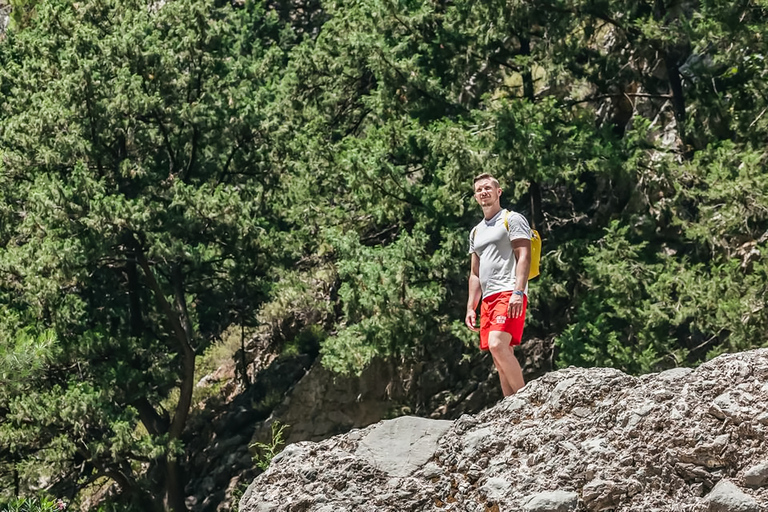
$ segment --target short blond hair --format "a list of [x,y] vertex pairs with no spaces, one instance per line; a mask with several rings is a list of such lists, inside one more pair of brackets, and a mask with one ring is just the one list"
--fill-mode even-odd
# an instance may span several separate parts
[[473,186],[479,181],[487,179],[491,180],[495,187],[500,188],[500,184],[498,180],[494,177],[491,175],[487,173],[482,173],[474,178],[473,182]]

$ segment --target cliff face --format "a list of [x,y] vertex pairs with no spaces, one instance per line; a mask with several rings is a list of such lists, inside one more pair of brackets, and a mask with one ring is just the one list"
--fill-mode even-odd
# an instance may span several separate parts
[[[235,509],[237,497],[259,472],[252,458],[263,455],[251,446],[255,443],[271,443],[271,426],[277,421],[286,426],[285,437],[288,442],[317,441],[377,422],[383,418],[408,414],[439,419],[455,419],[466,413],[476,413],[496,403],[502,396],[490,354],[478,351],[470,358],[463,357],[459,344],[441,344],[432,351],[425,351],[417,361],[403,362],[376,360],[358,376],[335,375],[324,369],[316,355],[308,354],[279,357],[257,340],[252,341],[252,381],[246,389],[238,388],[233,365],[223,366],[199,382],[200,387],[215,386],[220,390],[203,403],[190,420],[185,443],[189,481],[186,487],[187,504],[193,512],[214,512]],[[552,342],[531,337],[524,342],[522,350],[517,351],[527,381],[551,370]]]
[[528,384],[520,393],[475,416],[465,415],[454,421],[401,417],[319,442],[300,442],[288,446],[250,486],[240,502],[241,512],[292,511],[399,511],[447,510],[466,511],[691,511],[763,512],[768,508],[768,349],[718,357],[694,370],[677,369],[635,378],[615,370],[570,368],[548,374]]
[[4,36],[6,30],[10,22],[10,6],[5,3],[4,1],[0,1],[0,39]]

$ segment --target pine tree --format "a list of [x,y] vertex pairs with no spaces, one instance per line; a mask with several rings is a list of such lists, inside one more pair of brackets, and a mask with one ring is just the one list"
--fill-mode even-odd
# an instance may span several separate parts
[[286,40],[278,20],[257,3],[238,8],[185,0],[160,5],[110,0],[78,3],[55,1],[40,2],[27,28],[10,31],[0,50],[0,126],[2,242],[0,252],[0,305],[3,311],[0,436],[7,482],[16,478],[16,491],[34,487],[41,478],[78,486],[58,489],[70,495],[98,478],[109,477],[141,509],[185,510],[182,435],[190,411],[196,356],[227,326],[244,303],[256,308],[270,286],[266,278],[273,241],[267,235],[273,214],[269,203],[277,178],[269,161],[270,144],[260,120],[260,105],[269,94],[269,70],[279,69]]

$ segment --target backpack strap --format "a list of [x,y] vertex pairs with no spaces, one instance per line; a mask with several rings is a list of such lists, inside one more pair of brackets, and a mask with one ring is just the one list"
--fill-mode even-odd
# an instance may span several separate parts
[[[505,210],[504,221],[504,226],[508,233],[509,231],[509,219],[508,219],[510,211],[509,210]],[[538,234],[536,230],[529,227],[531,234],[531,239],[535,239]]]

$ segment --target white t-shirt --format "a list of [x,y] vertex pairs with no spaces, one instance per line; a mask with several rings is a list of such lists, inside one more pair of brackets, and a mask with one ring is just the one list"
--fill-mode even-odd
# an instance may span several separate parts
[[[470,233],[469,242],[469,254],[476,253],[479,258],[479,276],[483,298],[499,292],[514,290],[516,281],[516,260],[511,243],[512,239],[531,239],[531,230],[525,217],[518,213],[502,209],[490,220],[483,219]],[[508,231],[505,225],[505,215],[507,216]],[[525,291],[527,295],[527,283]]]

